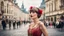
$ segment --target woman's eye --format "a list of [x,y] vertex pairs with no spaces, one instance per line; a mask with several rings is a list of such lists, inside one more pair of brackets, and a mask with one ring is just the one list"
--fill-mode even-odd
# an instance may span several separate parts
[[33,13],[35,13],[34,11]]
[[36,13],[38,11],[35,11],[31,10],[30,13]]

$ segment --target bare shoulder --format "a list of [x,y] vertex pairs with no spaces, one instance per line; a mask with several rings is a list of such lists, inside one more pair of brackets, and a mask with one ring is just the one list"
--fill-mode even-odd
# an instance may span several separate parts
[[41,30],[44,29],[42,30],[46,30],[46,28],[43,22],[39,22],[41,23],[39,25]]
[[44,23],[40,21],[39,25],[42,26],[44,26]]

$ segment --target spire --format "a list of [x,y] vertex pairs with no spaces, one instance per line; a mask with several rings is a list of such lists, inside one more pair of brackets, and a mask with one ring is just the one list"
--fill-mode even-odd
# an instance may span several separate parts
[[40,3],[40,8],[45,8],[45,0],[42,0],[41,5]]
[[24,9],[24,3],[22,1],[22,9]]
[[42,0],[41,5],[45,4],[45,2],[46,1]]
[[17,0],[14,0],[14,4],[16,1]]
[[22,0],[21,11],[22,11],[27,14],[29,13],[27,12],[25,6],[24,8],[24,4]]

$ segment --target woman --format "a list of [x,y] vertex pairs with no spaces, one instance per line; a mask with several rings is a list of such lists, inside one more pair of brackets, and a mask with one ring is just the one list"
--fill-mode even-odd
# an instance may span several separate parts
[[40,21],[39,21],[38,17],[39,19],[42,14],[42,10],[38,9],[40,8],[32,7],[31,5],[29,12],[30,10],[30,17],[32,20],[32,21],[29,26],[28,32],[28,36],[41,36],[43,32],[43,34],[44,36],[48,36],[48,34],[45,26],[43,25],[45,24]]

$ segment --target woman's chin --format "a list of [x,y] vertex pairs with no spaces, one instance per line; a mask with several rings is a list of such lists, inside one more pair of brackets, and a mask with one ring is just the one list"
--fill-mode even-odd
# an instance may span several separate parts
[[33,19],[34,19],[34,17],[30,17]]

